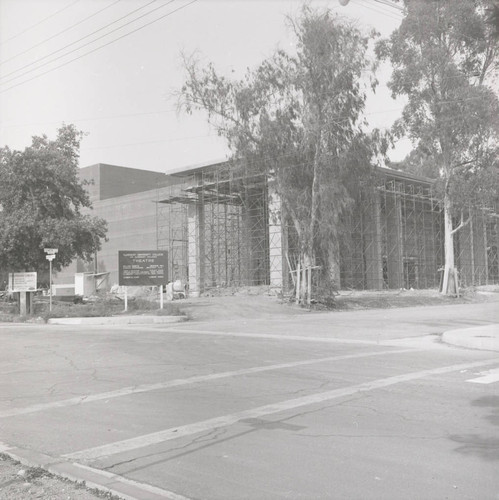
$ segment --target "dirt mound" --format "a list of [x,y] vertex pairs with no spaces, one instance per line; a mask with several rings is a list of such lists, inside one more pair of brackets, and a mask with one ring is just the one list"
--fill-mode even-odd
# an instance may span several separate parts
[[178,301],[181,310],[188,315],[189,319],[200,321],[245,318],[255,318],[273,317],[281,315],[289,315],[304,314],[306,311],[300,307],[287,303],[275,296],[263,295],[255,295],[236,294],[234,295],[221,295],[208,297],[207,296]]
[[[223,289],[207,292],[202,297],[176,301],[182,312],[186,313],[190,319],[199,321],[220,320],[232,320],[240,318],[259,318],[305,314],[309,314],[308,308],[295,305],[290,297],[286,298],[279,297],[270,293],[268,287],[248,287],[239,289]],[[327,308],[319,304],[312,304],[312,311],[323,311],[327,310],[336,311],[348,310],[377,309],[469,303],[475,303],[487,301],[499,301],[499,285],[484,287],[465,288],[459,298],[441,295],[437,290],[394,290],[372,291],[341,291],[336,297],[332,308]]]

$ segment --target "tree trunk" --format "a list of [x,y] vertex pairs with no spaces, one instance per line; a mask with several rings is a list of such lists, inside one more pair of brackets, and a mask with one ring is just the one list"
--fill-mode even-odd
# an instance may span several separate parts
[[457,271],[455,267],[454,252],[454,237],[450,201],[446,193],[444,200],[444,250],[445,260],[443,280],[441,293],[445,295],[458,295]]
[[[328,241],[327,256],[327,276],[330,284],[333,288],[333,292],[339,290],[341,285],[340,272],[340,246],[338,238],[336,236]],[[339,218],[337,214],[331,214],[333,224],[336,229],[339,225]]]
[[303,264],[302,287],[302,303],[310,306],[311,302],[311,291],[310,287],[311,281],[309,278],[309,273],[313,272],[311,269],[314,264],[314,259],[311,253],[306,252],[303,256]]
[[340,252],[339,243],[336,239],[335,241],[330,241],[327,256],[328,260],[327,264],[328,268],[327,267],[328,278],[332,287],[333,287],[333,292],[339,290],[341,285],[340,274]]

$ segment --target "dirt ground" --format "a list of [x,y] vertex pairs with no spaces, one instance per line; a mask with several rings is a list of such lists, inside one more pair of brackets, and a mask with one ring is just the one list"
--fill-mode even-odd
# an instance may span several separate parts
[[[191,299],[174,301],[191,320],[202,321],[247,318],[260,318],[281,315],[292,315],[309,313],[309,309],[295,304],[291,297],[280,297],[269,292],[268,287],[247,287],[234,290],[213,290],[205,293],[202,297]],[[333,312],[337,311],[388,308],[460,304],[490,301],[499,301],[499,284],[463,289],[460,297],[443,296],[435,289],[417,290],[352,291],[344,290],[336,294],[333,308],[327,308],[320,304],[312,304],[311,310],[322,312],[328,310]]]
[[[199,321],[224,320],[310,314],[308,309],[295,305],[291,299],[272,295],[266,287],[249,287],[236,290],[209,292],[198,298],[175,301],[183,312],[187,314],[190,320]],[[0,454],[0,500],[26,500],[30,499],[53,500],[75,500],[118,499],[111,495],[86,488],[84,484],[76,484],[56,477],[41,469],[26,467],[4,455]],[[343,291],[336,296],[334,311],[352,310],[422,306],[499,301],[499,285],[466,289],[459,298],[445,297],[434,290],[348,291]],[[325,310],[318,304],[311,308],[316,311]]]
[[118,499],[118,497],[105,493],[94,490],[87,489],[84,484],[77,484],[54,476],[42,469],[25,467],[18,462],[12,460],[4,454],[0,454],[0,500],[29,500],[33,499],[52,500],[77,500]]

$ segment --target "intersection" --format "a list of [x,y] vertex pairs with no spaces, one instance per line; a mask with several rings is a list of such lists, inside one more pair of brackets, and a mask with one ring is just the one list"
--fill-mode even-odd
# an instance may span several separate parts
[[69,477],[100,486],[126,498],[226,499],[326,498],[498,498],[499,480],[496,473],[499,456],[499,352],[454,347],[441,342],[443,331],[487,327],[499,323],[497,303],[331,313],[316,313],[166,325],[95,326],[25,325],[2,326],[0,425],[1,451]]

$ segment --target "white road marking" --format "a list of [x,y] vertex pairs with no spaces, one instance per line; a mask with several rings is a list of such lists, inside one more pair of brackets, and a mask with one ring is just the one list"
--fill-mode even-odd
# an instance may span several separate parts
[[483,384],[488,384],[492,383],[497,382],[499,381],[499,367],[498,369],[494,369],[486,371],[487,372],[482,372],[480,377],[471,379],[468,379],[467,382]]
[[[205,330],[169,328],[164,333],[190,334],[203,335],[237,337],[263,339],[268,339],[292,341],[311,342],[334,343],[361,345],[380,345],[380,342],[376,341],[362,340],[346,338],[317,337],[294,335],[286,335],[270,334],[264,333],[260,334],[241,332],[225,332]],[[155,332],[162,331],[156,328],[141,328],[141,331],[151,331]]]
[[94,468],[78,463],[73,463],[72,465],[83,470],[88,471],[99,476],[105,477],[107,479],[111,479],[119,483],[131,485],[138,488],[143,491],[152,493],[157,496],[171,500],[189,500],[188,497],[144,483],[138,482],[110,472]]
[[183,379],[176,379],[157,383],[132,386],[106,392],[75,397],[63,400],[37,404],[31,406],[0,411],[0,418],[5,418],[20,415],[29,414],[52,409],[72,406],[136,394],[141,393],[206,382],[213,380],[283,369],[329,362],[360,358],[412,352],[417,352],[419,349],[400,349],[398,350],[387,350],[375,352],[353,354],[312,359],[308,360],[255,367],[206,375],[195,376]]
[[499,363],[499,357],[491,360],[478,362],[454,365],[410,373],[376,380],[347,387],[301,397],[221,416],[136,437],[63,455],[66,458],[73,460],[91,460],[126,452],[203,432],[209,432],[219,428],[232,425],[242,420],[252,418],[259,418],[277,413],[352,395],[361,392],[366,392],[401,383],[415,380],[434,375],[446,374],[464,369],[484,366]]

